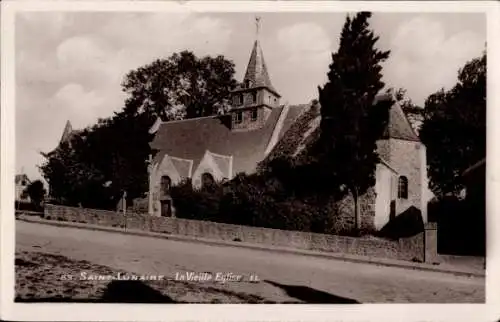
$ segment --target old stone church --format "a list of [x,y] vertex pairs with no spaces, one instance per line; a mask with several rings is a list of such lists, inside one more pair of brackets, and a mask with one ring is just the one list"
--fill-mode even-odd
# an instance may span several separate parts
[[[186,120],[155,123],[150,131],[155,135],[150,147],[157,151],[150,165],[149,214],[157,216],[171,216],[173,212],[172,202],[168,193],[171,186],[176,184],[185,178],[191,178],[194,186],[199,187],[210,182],[232,179],[239,172],[253,173],[258,163],[271,155],[274,150],[291,141],[295,155],[303,148],[306,140],[319,125],[320,116],[314,103],[299,105],[281,104],[279,91],[273,86],[258,38],[254,43],[244,78],[241,83],[232,93],[232,108],[227,114]],[[387,223],[391,216],[396,216],[412,207],[421,210],[423,222],[427,221],[427,205],[425,194],[427,187],[426,158],[426,150],[411,126],[401,107],[396,103],[391,107],[389,123],[384,135],[377,143],[381,161],[376,168],[376,185],[365,201],[369,204],[370,214],[362,219],[370,221],[369,225],[379,229]],[[384,99],[383,95],[376,99]]]

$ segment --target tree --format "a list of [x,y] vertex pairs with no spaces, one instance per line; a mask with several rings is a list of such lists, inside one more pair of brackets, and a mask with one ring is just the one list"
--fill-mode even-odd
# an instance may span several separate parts
[[43,184],[41,180],[36,180],[32,182],[26,187],[26,188],[24,192],[25,193],[29,196],[32,203],[36,208],[40,207],[42,202],[43,202],[46,192],[46,191]]
[[421,139],[427,148],[427,158],[429,169],[430,187],[436,196],[443,196],[447,194],[457,195],[463,187],[461,176],[464,170],[486,157],[486,52],[482,56],[467,62],[463,68],[459,71],[457,84],[448,91],[442,89],[429,96],[425,103],[424,122],[420,133]]
[[360,215],[359,198],[368,188],[373,186],[375,182],[375,167],[379,160],[376,150],[376,141],[381,137],[388,121],[388,112],[392,101],[382,101],[378,104],[374,104],[376,96],[383,87],[381,69],[381,63],[389,57],[389,51],[381,51],[375,48],[378,38],[369,28],[368,20],[372,14],[368,12],[360,12],[353,18],[347,17],[341,35],[339,50],[332,57],[332,62],[329,67],[328,81],[324,86],[319,88],[319,99],[321,106],[320,137],[312,151],[317,157],[319,167],[324,170],[323,176],[327,182],[336,182],[342,185],[352,196],[354,200],[355,230],[360,229]]
[[90,130],[86,130],[72,139],[71,144],[65,142],[49,154],[44,154],[46,161],[40,168],[41,172],[51,187],[51,198],[60,203],[72,206],[76,206],[81,204],[87,207],[100,208],[109,208],[109,196],[103,186],[105,178],[101,170],[96,167],[96,165],[89,162],[87,152],[82,146],[86,144],[86,138]]
[[190,118],[213,115],[227,110],[229,106],[230,91],[235,87],[236,83],[234,76],[235,71],[233,62],[226,59],[220,55],[214,58],[208,56],[199,58],[189,51],[174,54],[166,59],[159,59],[149,64],[132,71],[127,74],[122,85],[124,90],[129,96],[126,102],[125,111],[130,114],[145,112],[158,117],[165,121],[168,120]]
[[197,58],[194,54],[184,51],[167,59],[159,60],[128,73],[123,83],[123,90],[129,94],[122,111],[99,121],[94,125],[73,136],[71,144],[62,143],[53,153],[45,154],[46,162],[39,168],[51,187],[51,196],[65,204],[99,208],[114,209],[125,190],[128,201],[145,196],[144,192],[148,190],[148,176],[146,160],[152,152],[149,143],[153,137],[148,131],[158,116],[165,120],[213,115],[227,108],[230,89],[235,85],[233,64],[222,56]]

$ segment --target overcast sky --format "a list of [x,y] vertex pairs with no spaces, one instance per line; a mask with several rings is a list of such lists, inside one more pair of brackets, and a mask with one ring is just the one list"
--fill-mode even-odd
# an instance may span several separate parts
[[[17,173],[23,170],[32,179],[41,178],[36,166],[44,162],[38,151],[48,152],[56,147],[66,121],[70,120],[75,129],[91,125],[100,117],[107,117],[122,108],[124,99],[120,84],[126,72],[160,57],[166,57],[177,51],[188,49],[200,56],[222,54],[236,63],[237,79],[242,80],[255,36],[254,13],[199,14],[165,13],[152,14],[112,13],[49,13],[19,13],[16,22],[16,107]],[[422,105],[427,96],[443,87],[449,89],[456,81],[458,69],[471,59],[479,56],[485,47],[486,35],[485,17],[481,14],[451,13],[444,14],[392,13],[374,13],[370,25],[380,37],[378,47],[384,50],[391,49],[391,55],[384,67],[383,74],[386,85],[407,88],[410,99]],[[261,18],[261,44],[273,84],[283,97],[283,102],[306,103],[317,96],[317,86],[324,83],[331,53],[337,50],[340,31],[345,19],[345,13],[258,13]]]

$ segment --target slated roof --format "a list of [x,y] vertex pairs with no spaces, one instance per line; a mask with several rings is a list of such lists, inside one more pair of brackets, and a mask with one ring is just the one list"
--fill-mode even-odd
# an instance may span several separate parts
[[260,41],[256,40],[253,47],[250,57],[246,72],[243,80],[244,84],[248,79],[251,83],[251,87],[266,87],[276,94],[279,94],[272,85],[264,58],[262,50],[260,46]]
[[[402,108],[398,103],[394,103],[391,107],[389,113],[389,121],[388,125],[383,134],[382,138],[391,138],[412,141],[421,142],[418,136],[415,132]],[[387,95],[380,95],[375,99],[375,103],[380,100],[387,99]]]
[[174,157],[193,160],[193,171],[197,168],[206,150],[214,153],[233,157],[233,175],[242,172],[253,172],[256,168],[257,163],[263,159],[265,151],[283,107],[279,107],[272,110],[265,125],[259,129],[244,131],[232,131],[229,126],[231,121],[231,115],[197,118],[188,120],[167,122],[161,124],[151,144],[151,148],[160,150],[162,155],[167,154]]
[[297,119],[306,111],[307,111],[310,106],[310,104],[301,104],[297,105],[292,105],[288,107],[288,113],[283,123],[283,126],[280,132],[279,138],[281,138]]
[[267,161],[271,160],[279,156],[292,156],[296,154],[296,153],[302,145],[306,145],[310,141],[310,137],[304,137],[304,135],[309,129],[311,123],[318,117],[318,112],[312,109],[309,109],[299,115],[284,132],[284,133],[270,154],[266,158]]

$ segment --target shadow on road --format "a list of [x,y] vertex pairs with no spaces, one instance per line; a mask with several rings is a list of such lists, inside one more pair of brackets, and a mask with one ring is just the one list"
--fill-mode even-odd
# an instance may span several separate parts
[[112,281],[107,287],[102,297],[102,301],[108,303],[175,303],[175,301],[169,297],[139,281]]
[[273,281],[266,280],[266,282],[276,287],[280,288],[286,292],[288,296],[293,297],[307,303],[324,304],[328,303],[332,304],[361,304],[358,301],[351,299],[334,295],[329,293],[304,286],[290,285],[281,284]]
[[97,299],[77,299],[69,297],[57,296],[53,297],[37,298],[32,299],[16,298],[14,302],[30,302],[59,303],[63,302],[70,303],[80,302],[85,303],[176,303],[173,299],[150,287],[140,281],[112,281],[107,286],[102,296]]

